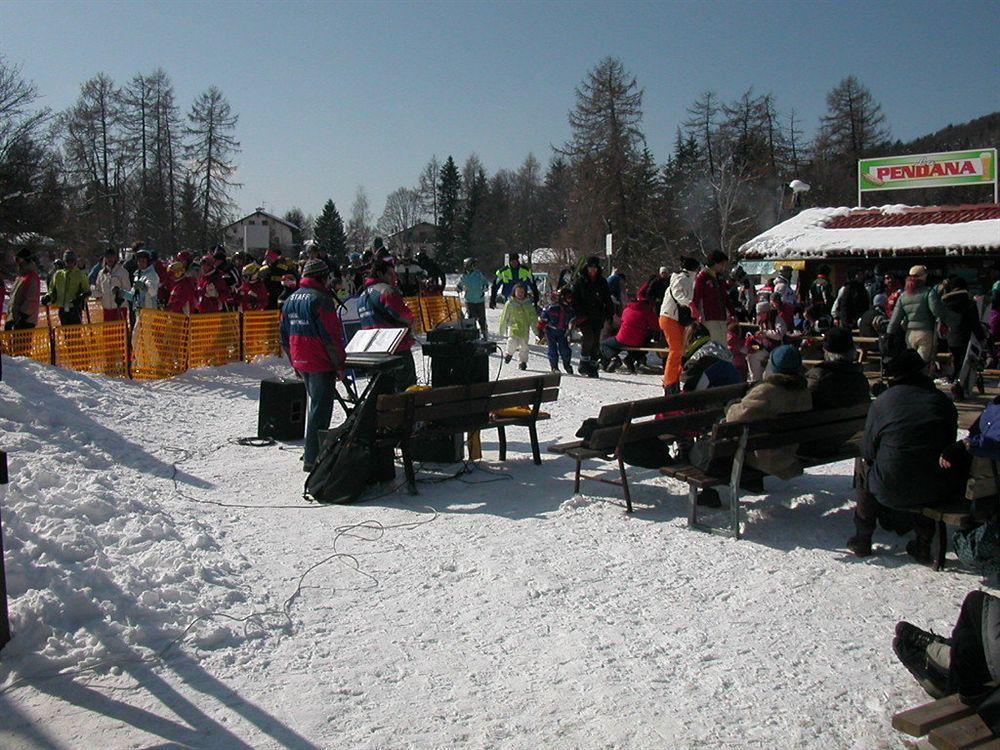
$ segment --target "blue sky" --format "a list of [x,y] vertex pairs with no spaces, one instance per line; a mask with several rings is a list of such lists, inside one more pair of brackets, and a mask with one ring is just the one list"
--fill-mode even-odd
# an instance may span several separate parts
[[665,160],[688,104],[707,88],[733,100],[747,87],[774,94],[782,112],[794,108],[809,136],[825,106],[825,93],[845,75],[856,74],[882,103],[893,135],[905,140],[1000,108],[1000,67],[995,54],[1000,2],[419,2],[67,2],[0,0],[0,53],[37,84],[45,105],[59,110],[73,103],[82,80],[103,70],[121,84],[136,73],[163,67],[173,80],[183,107],[211,83],[220,87],[240,115],[239,204],[245,210],[261,203],[277,213],[296,205],[315,215],[330,196],[346,216],[358,185],[365,185],[376,219],[389,191],[413,183],[431,155],[454,155],[459,164],[474,151],[490,171],[519,165],[530,150],[544,163],[568,135],[566,116],[584,73],[606,54],[620,57],[645,90],[644,132],[657,160]]

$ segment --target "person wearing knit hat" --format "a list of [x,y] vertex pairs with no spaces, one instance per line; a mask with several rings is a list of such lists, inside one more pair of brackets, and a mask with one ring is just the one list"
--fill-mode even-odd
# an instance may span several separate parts
[[330,270],[328,265],[321,259],[314,258],[307,261],[304,265],[302,271],[303,278],[311,278],[320,280],[324,280],[329,277]]
[[581,332],[581,356],[578,372],[592,378],[597,378],[602,358],[600,347],[602,329],[612,321],[614,306],[607,281],[602,273],[600,258],[591,255],[587,260],[580,276],[573,288],[574,309],[577,315],[575,327]]
[[856,482],[855,533],[847,542],[847,548],[857,556],[871,555],[873,534],[879,521],[887,528],[916,531],[916,538],[906,545],[907,552],[919,562],[930,563],[935,524],[920,513],[918,509],[934,506],[962,494],[965,482],[961,476],[950,476],[939,464],[940,455],[955,442],[957,434],[957,411],[952,400],[940,391],[925,373],[925,362],[917,351],[908,348],[885,363],[890,386],[874,400],[868,412],[860,453]]
[[[870,386],[861,366],[857,361],[857,354],[851,332],[843,327],[832,327],[823,335],[823,351],[824,361],[809,369],[805,375],[808,387],[812,395],[814,409],[831,409],[842,408],[868,402],[871,397]],[[818,456],[834,455],[855,432],[851,430],[846,434],[834,435],[824,440],[801,445],[800,451],[801,455]]]
[[[753,385],[742,399],[726,408],[725,422],[742,424],[774,419],[779,415],[806,412],[812,410],[812,398],[804,378],[800,372],[802,363],[798,350],[786,344],[776,348],[771,354],[771,360],[762,382]],[[797,455],[799,446],[797,444],[776,448],[755,450],[748,458],[749,465],[765,473],[787,480],[802,473],[803,466]],[[699,494],[698,503],[710,507],[719,507],[722,503],[715,489],[706,489]],[[719,475],[728,476],[730,469],[723,467]]]
[[905,330],[905,339],[907,347],[916,350],[927,364],[931,363],[936,354],[936,325],[944,312],[938,288],[927,287],[927,270],[925,266],[915,265],[910,270],[905,286],[896,303],[887,330],[890,335]]
[[329,429],[336,395],[336,382],[344,378],[346,363],[343,326],[337,312],[337,302],[327,286],[330,269],[323,260],[311,259],[306,262],[298,289],[289,296],[282,306],[280,329],[281,346],[297,375],[303,379],[309,399],[303,459],[303,469],[308,472],[313,471],[319,452],[319,431]]

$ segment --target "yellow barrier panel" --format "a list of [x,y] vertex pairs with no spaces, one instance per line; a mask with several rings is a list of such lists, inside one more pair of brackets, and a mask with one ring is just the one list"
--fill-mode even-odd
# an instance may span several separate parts
[[51,345],[48,328],[39,328],[4,331],[0,332],[0,353],[14,357],[27,357],[43,364],[50,364],[52,360]]
[[441,323],[461,319],[461,313],[460,306],[456,313],[453,305],[447,301],[456,298],[437,296],[420,298],[423,317],[423,326],[425,331],[429,331]]
[[190,316],[189,322],[188,367],[215,366],[240,360],[240,334],[239,313],[213,313]]
[[463,307],[460,298],[455,296],[446,296],[444,297],[452,320],[460,320],[463,316]]
[[265,310],[263,311],[250,311],[242,313],[243,321],[243,359],[248,362],[261,355],[273,355],[280,354],[280,310]]
[[111,376],[127,377],[127,321],[114,321],[107,323],[61,326],[53,330],[55,361],[57,366],[80,371],[99,373]]
[[421,301],[421,297],[404,297],[404,302],[413,315],[414,319],[413,329],[414,333],[424,333],[425,331]]
[[45,326],[51,328],[60,327],[61,323],[58,313],[60,309],[56,306],[50,306],[40,306],[39,311],[39,326]]
[[133,357],[132,376],[136,379],[159,379],[168,378],[186,371],[188,364],[188,317],[182,314],[152,309],[142,309],[133,332]]

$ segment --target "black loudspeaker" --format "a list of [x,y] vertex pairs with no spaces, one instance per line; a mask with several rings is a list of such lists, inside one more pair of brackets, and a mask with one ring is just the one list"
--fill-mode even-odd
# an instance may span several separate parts
[[464,457],[463,434],[435,434],[430,431],[426,433],[418,433],[411,441],[411,457],[416,462],[445,463],[454,463],[462,461]]
[[296,440],[304,438],[306,415],[306,392],[304,383],[297,380],[262,380],[260,386],[258,429],[258,437],[279,440]]

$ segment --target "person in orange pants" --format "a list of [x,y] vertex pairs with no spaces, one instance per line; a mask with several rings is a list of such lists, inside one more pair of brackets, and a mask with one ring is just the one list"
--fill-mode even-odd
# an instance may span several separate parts
[[685,257],[681,259],[681,271],[673,273],[660,310],[659,325],[664,334],[668,347],[668,354],[664,371],[663,384],[666,394],[679,392],[679,384],[682,367],[682,358],[686,342],[687,329],[690,323],[690,308],[694,292],[694,279],[700,264],[693,258]]

